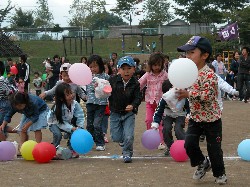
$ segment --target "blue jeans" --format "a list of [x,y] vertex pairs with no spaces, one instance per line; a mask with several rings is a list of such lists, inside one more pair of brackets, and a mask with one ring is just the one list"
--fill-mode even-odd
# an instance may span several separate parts
[[132,112],[131,112],[124,114],[126,115],[122,114],[111,112],[110,119],[110,132],[112,140],[112,141],[117,142],[123,142],[124,144],[122,154],[123,152],[123,156],[132,156],[133,154],[133,146],[134,138],[135,118],[135,114]]
[[178,116],[177,118],[173,118],[168,116],[165,116],[163,122],[163,128],[162,133],[163,131],[163,137],[164,141],[168,148],[170,148],[173,143],[174,142],[172,133],[173,123],[175,123],[174,129],[177,140],[184,140],[185,138],[185,133],[184,129],[185,123],[185,116]]
[[204,161],[205,158],[201,150],[199,145],[199,141],[200,135],[204,132],[206,136],[207,144],[207,150],[209,158],[210,159],[213,173],[213,176],[216,177],[223,176],[221,175],[225,174],[225,170],[223,158],[223,152],[221,148],[222,136],[222,123],[221,119],[218,120],[213,122],[207,123],[209,122],[195,122],[194,120],[190,119],[189,121],[188,128],[186,132],[185,143],[184,147],[185,147],[187,155],[189,156],[192,168],[200,164]]
[[[11,107],[10,102],[7,100],[1,100],[0,103],[0,124],[1,126],[4,120],[5,115],[7,114]],[[2,131],[0,132],[5,134],[6,137],[7,130],[8,126],[6,124],[4,131],[3,133]]]
[[96,144],[96,146],[103,146],[105,145],[103,133],[102,128],[102,121],[103,119],[106,106],[107,105],[100,105],[88,103],[87,105],[86,103],[87,113],[87,124],[86,128],[91,135],[92,135],[94,140]]
[[102,130],[104,134],[107,134],[108,124],[108,120],[109,116],[108,115],[104,115],[103,117],[102,124]]
[[[53,140],[52,144],[56,147],[59,146],[62,138],[62,133],[60,132],[64,132],[64,131],[60,129],[57,125],[58,124],[52,124],[49,126],[49,130],[52,132],[53,136]],[[69,140],[67,141],[67,145],[70,150],[73,150],[71,146],[70,141],[72,133],[66,132],[69,133]]]

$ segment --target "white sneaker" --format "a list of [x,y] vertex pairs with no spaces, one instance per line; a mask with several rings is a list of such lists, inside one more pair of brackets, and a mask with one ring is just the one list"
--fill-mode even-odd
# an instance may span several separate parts
[[210,161],[208,157],[205,157],[205,159],[202,164],[199,165],[193,176],[193,179],[198,180],[202,179],[205,175],[206,173],[207,172],[211,170],[211,165]]
[[226,184],[227,183],[227,179],[226,174],[221,175],[223,176],[216,177],[215,182],[215,183],[220,184]]
[[98,151],[104,151],[105,150],[105,146],[97,146],[96,149]]
[[160,143],[158,147],[159,150],[163,150],[167,147],[162,143]]

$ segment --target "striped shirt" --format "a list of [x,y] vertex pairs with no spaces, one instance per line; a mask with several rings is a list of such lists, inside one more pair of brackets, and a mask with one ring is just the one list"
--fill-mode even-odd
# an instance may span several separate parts
[[2,75],[0,78],[0,100],[8,100],[8,96],[12,93],[13,93],[13,92],[9,83],[7,79],[5,79]]

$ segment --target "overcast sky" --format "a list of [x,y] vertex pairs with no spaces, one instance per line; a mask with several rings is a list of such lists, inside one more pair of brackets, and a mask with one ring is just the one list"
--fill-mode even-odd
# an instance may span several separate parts
[[[72,3],[73,0],[48,0],[49,8],[53,15],[55,24],[60,24],[61,27],[68,26],[69,14],[69,8]],[[14,5],[15,5],[16,8],[21,7],[23,11],[24,10],[35,10],[36,6],[37,6],[36,1],[38,0],[11,0],[11,4]],[[114,8],[116,3],[116,0],[106,0],[107,6],[106,4],[106,9],[108,10]],[[135,25],[139,23],[139,19],[142,19],[142,16],[137,16],[132,19],[132,24]],[[0,9],[6,7],[8,0],[0,0]],[[2,27],[9,25],[9,23],[4,22],[2,25]],[[141,6],[139,5],[138,5],[139,7]],[[13,11],[12,11],[13,13],[15,12]]]

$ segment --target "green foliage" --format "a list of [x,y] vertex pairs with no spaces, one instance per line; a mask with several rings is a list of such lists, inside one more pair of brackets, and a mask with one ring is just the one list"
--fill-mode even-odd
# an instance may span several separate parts
[[34,26],[34,19],[32,14],[34,13],[31,11],[23,11],[20,7],[19,9],[15,9],[15,11],[16,11],[11,20],[12,26],[12,28],[19,28],[17,27],[21,28],[24,27],[29,28]]
[[148,0],[145,5],[144,3],[143,9],[143,12],[145,12],[146,17],[139,23],[140,27],[147,27],[151,28],[158,27],[158,25],[161,25],[169,21],[173,18],[173,15],[168,11],[170,7],[170,3],[167,2],[169,1],[163,0],[159,0],[157,1],[153,0]]
[[53,16],[51,12],[49,10],[48,4],[48,0],[37,0],[38,7],[35,12],[36,16],[35,21],[35,26],[38,27],[46,28],[52,26]]
[[11,1],[9,0],[8,1],[8,3],[6,7],[2,9],[0,9],[0,29],[1,27],[2,22],[6,20],[7,15],[9,14],[12,9],[14,9],[14,6],[11,5]]
[[63,30],[64,29],[60,27],[59,24],[55,24],[53,28],[52,32],[62,32]]

